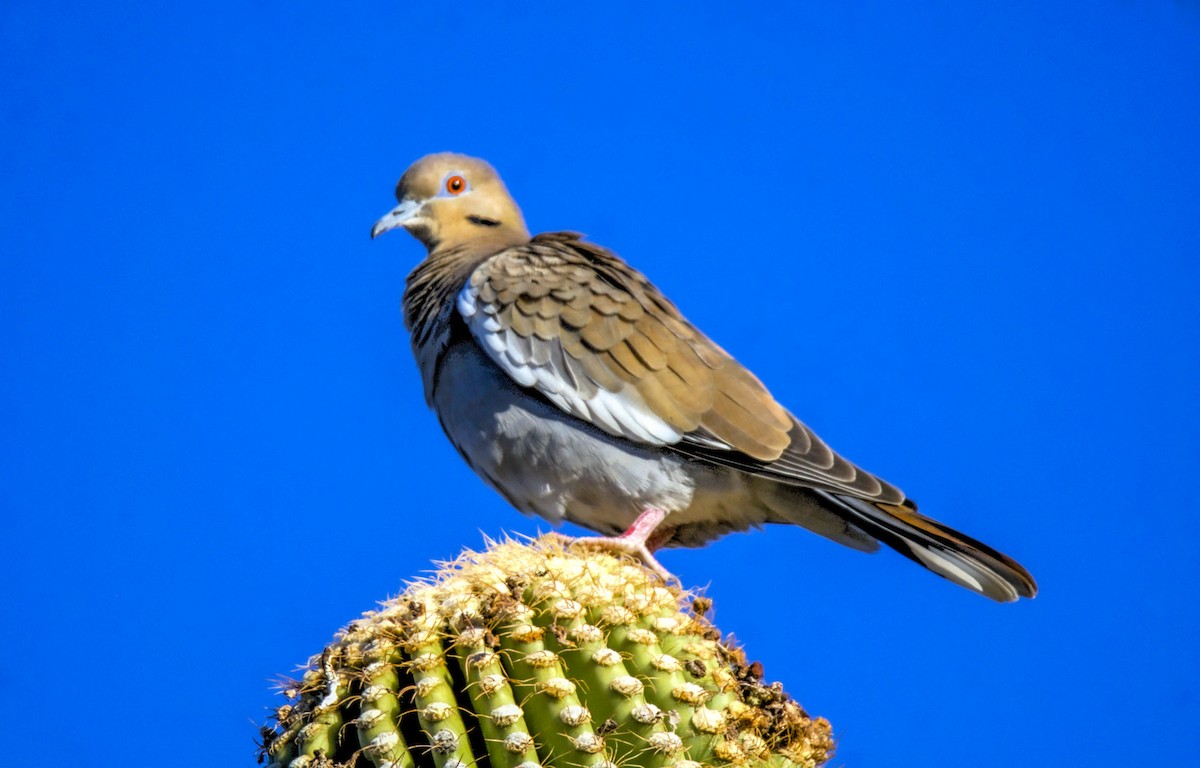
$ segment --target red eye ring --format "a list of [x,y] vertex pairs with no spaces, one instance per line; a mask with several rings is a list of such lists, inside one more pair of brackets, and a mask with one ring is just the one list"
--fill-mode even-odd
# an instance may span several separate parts
[[451,195],[456,195],[460,194],[467,189],[467,181],[460,175],[454,175],[447,178],[445,185],[445,191]]

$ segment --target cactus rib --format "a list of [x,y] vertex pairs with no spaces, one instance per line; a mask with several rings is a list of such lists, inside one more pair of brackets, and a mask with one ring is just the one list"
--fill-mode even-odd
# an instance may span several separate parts
[[403,594],[351,623],[311,664],[300,680],[284,685],[288,701],[262,731],[261,761],[273,768],[711,768],[723,767],[815,768],[832,756],[833,742],[828,721],[810,716],[776,684],[764,684],[758,664],[749,664],[741,650],[726,643],[707,618],[708,602],[666,585],[642,565],[604,553],[572,549],[551,534],[530,543],[505,542],[462,556],[428,581],[414,584]]

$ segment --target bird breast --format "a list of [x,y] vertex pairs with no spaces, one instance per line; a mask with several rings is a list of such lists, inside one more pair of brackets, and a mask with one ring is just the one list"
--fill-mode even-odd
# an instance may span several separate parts
[[513,381],[491,361],[471,338],[452,340],[438,360],[432,403],[450,440],[475,471],[522,512],[536,514],[555,522],[566,519],[601,533],[617,533],[627,527],[645,507],[654,506],[670,513],[685,510],[691,505],[697,484],[696,469],[680,456],[614,438],[569,415]]

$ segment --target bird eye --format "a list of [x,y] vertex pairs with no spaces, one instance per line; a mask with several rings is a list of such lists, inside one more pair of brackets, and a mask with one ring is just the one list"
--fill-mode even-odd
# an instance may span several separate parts
[[457,195],[463,192],[467,187],[466,179],[459,175],[453,175],[446,180],[445,185],[446,192],[452,195]]

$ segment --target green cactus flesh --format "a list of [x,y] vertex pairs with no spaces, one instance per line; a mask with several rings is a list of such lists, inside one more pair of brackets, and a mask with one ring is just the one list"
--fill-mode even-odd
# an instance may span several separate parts
[[271,725],[264,727],[260,759],[275,768],[693,768],[728,765],[794,768],[822,765],[833,753],[829,722],[810,717],[776,685],[763,684],[758,664],[748,664],[741,650],[723,642],[706,616],[709,601],[680,592],[635,562],[565,544],[552,534],[530,544],[500,543],[481,553],[467,553],[436,575],[352,623],[316,658],[301,679],[284,685],[288,703],[278,708]]

